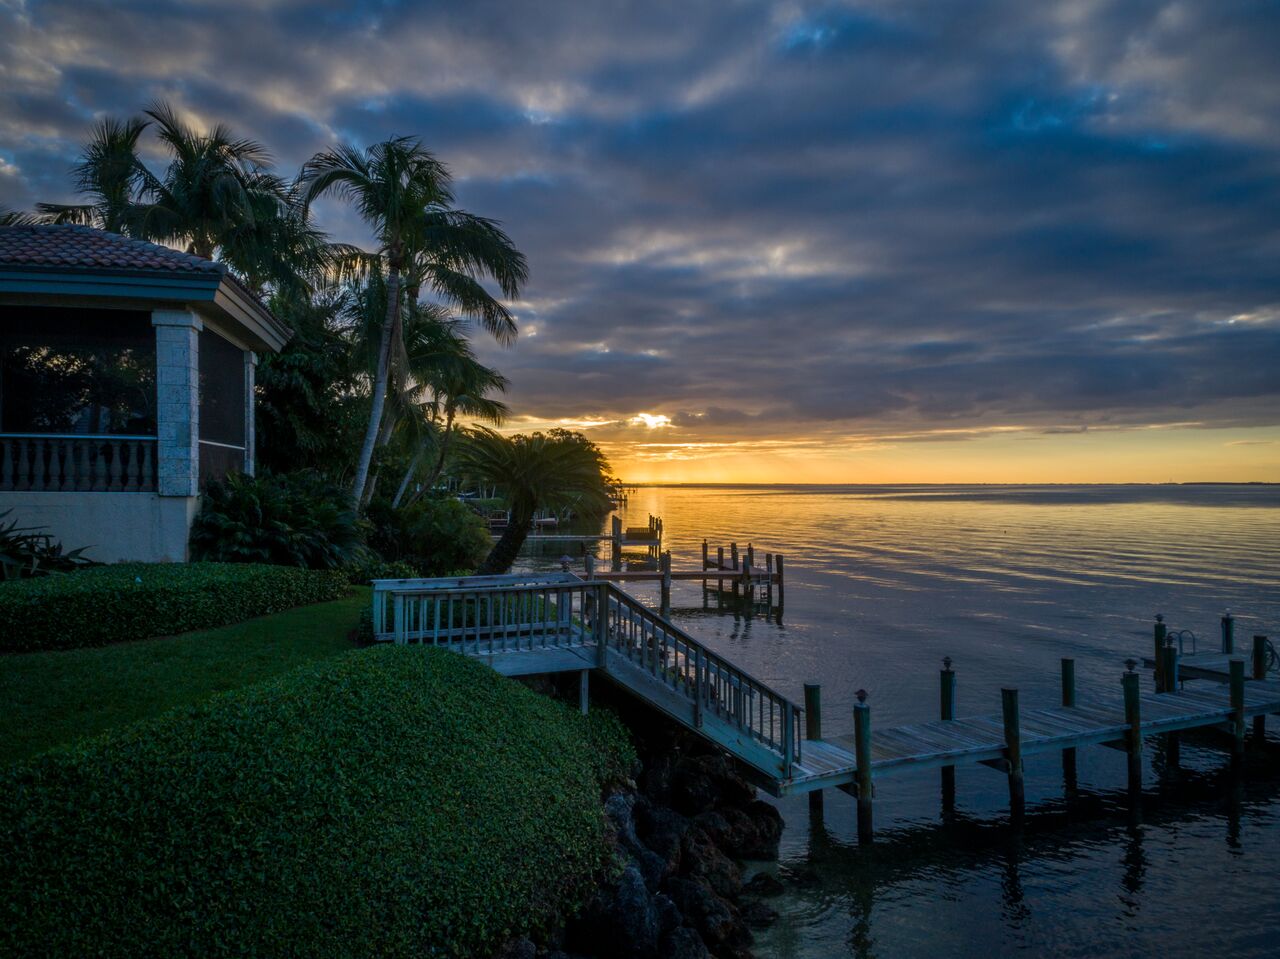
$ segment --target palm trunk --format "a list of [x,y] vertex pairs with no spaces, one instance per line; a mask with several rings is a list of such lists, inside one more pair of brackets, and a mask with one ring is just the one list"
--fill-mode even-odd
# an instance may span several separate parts
[[528,535],[532,519],[532,512],[523,510],[518,513],[513,509],[508,527],[477,570],[475,575],[499,575],[508,573]]
[[392,501],[392,508],[398,508],[411,481],[413,476],[417,469],[423,454],[423,447],[419,446],[412,459],[407,469],[395,495]]
[[[452,427],[454,420],[454,409],[448,409],[445,429],[442,435],[439,453],[434,468],[422,488],[423,491],[432,489],[438,480],[444,466],[448,449],[452,434]],[[421,496],[421,491],[412,498],[410,502],[416,501]]]
[[398,264],[392,263],[388,278],[387,313],[381,333],[369,421],[357,465],[352,492],[352,502],[357,507],[362,503],[371,463],[381,426],[385,403],[394,328],[398,326],[400,274]]

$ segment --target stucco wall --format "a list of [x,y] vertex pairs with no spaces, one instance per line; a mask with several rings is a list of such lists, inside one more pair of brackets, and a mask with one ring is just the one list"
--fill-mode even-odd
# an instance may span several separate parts
[[13,509],[7,520],[17,520],[21,526],[42,526],[68,549],[87,546],[85,555],[100,562],[141,561],[184,562],[187,558],[187,542],[190,525],[198,506],[198,497],[160,496],[153,493],[87,492],[0,492],[0,511]]

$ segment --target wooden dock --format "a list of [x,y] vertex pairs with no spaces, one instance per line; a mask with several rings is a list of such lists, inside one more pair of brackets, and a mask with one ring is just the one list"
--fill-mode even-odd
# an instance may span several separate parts
[[875,780],[921,770],[942,769],[944,798],[950,785],[954,803],[954,767],[981,763],[1007,776],[1012,810],[1020,817],[1024,806],[1023,759],[1033,755],[1060,751],[1068,780],[1073,780],[1077,749],[1094,745],[1114,746],[1128,753],[1128,786],[1134,793],[1141,791],[1143,739],[1198,728],[1226,729],[1235,759],[1243,755],[1246,721],[1280,712],[1280,683],[1259,676],[1247,681],[1242,658],[1228,659],[1226,685],[1190,690],[1171,684],[1143,693],[1136,660],[1128,660],[1115,694],[1077,695],[1073,659],[1061,660],[1061,702],[1022,708],[1017,688],[1002,689],[1000,711],[958,716],[956,671],[948,658],[941,669],[939,719],[873,731],[867,693],[859,689],[853,713],[853,732],[823,736],[820,686],[806,685],[803,709],[608,581],[567,574],[374,581],[373,629],[377,640],[440,646],[481,659],[507,675],[574,671],[581,674],[582,706],[586,710],[589,679],[594,674],[613,682],[733,755],[757,783],[776,796],[808,793],[816,809],[823,789],[839,788],[857,797],[859,837],[871,840]]

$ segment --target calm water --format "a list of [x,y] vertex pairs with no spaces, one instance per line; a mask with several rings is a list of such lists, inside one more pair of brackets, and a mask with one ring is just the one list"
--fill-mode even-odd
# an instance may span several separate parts
[[[952,655],[959,676],[959,712],[998,713],[1000,686],[1017,685],[1025,705],[1057,703],[1059,658],[1074,656],[1080,689],[1119,696],[1123,659],[1148,651],[1153,613],[1162,612],[1172,628],[1195,630],[1203,647],[1216,648],[1223,608],[1236,615],[1238,644],[1257,632],[1280,635],[1280,487],[721,487],[642,489],[630,498],[628,520],[662,515],[676,567],[696,567],[704,535],[713,546],[733,540],[786,555],[788,579],[784,622],[706,610],[697,584],[675,584],[675,617],[685,628],[800,702],[803,682],[822,682],[827,731],[848,732],[855,689],[867,688],[875,725],[936,719],[939,660]],[[1187,738],[1178,770],[1168,768],[1159,742],[1147,741],[1146,805],[1140,823],[1132,819],[1123,796],[1124,758],[1116,751],[1091,746],[1079,754],[1079,797],[1066,801],[1057,756],[1036,757],[1027,762],[1028,819],[1020,832],[1008,826],[1005,777],[981,766],[958,769],[956,818],[943,822],[937,772],[893,778],[877,785],[877,842],[867,849],[855,843],[852,799],[829,791],[823,821],[812,822],[804,797],[779,802],[787,823],[780,869],[789,891],[774,903],[783,919],[758,939],[762,957],[999,955],[1124,956],[1280,956],[1280,718],[1266,758],[1256,759],[1243,778],[1233,777],[1212,739]],[[657,602],[648,585],[631,590]]]

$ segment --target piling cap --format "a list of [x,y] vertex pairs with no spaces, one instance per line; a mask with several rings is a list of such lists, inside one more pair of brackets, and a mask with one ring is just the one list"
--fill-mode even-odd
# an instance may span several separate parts
[[1124,661],[1129,673],[1133,673],[1137,664],[1136,660],[1131,658]]
[[1229,609],[1225,610],[1222,618],[1224,621],[1234,619]]
[[865,704],[867,697],[867,691],[864,689],[858,689],[855,694],[860,704]]
[[1163,614],[1159,613],[1155,613],[1155,620],[1158,622],[1163,622],[1164,620]]
[[949,656],[944,656],[943,661],[944,670],[951,671],[952,665],[952,658]]

